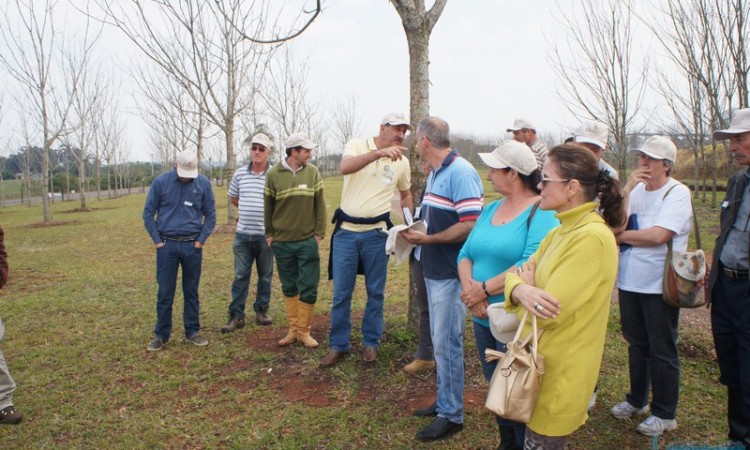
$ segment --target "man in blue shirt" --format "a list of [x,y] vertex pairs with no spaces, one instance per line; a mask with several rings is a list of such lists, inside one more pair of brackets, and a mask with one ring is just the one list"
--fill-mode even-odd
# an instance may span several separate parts
[[182,286],[184,298],[184,314],[185,340],[199,346],[206,346],[209,342],[200,334],[198,290],[202,263],[202,247],[216,224],[215,200],[209,180],[204,176],[198,174],[198,162],[195,152],[183,151],[177,155],[174,170],[158,176],[151,185],[143,213],[145,227],[155,245],[156,252],[158,293],[157,298],[157,320],[153,339],[147,347],[148,351],[160,351],[170,338],[172,325],[172,306],[175,293],[178,268],[182,266]]
[[423,410],[414,411],[417,416],[437,416],[432,422],[417,433],[416,438],[421,441],[429,441],[443,438],[463,429],[464,416],[463,412],[464,362],[463,338],[465,330],[466,307],[461,299],[462,288],[458,274],[457,263],[458,254],[483,208],[483,190],[480,177],[472,165],[451,148],[449,126],[444,120],[436,117],[427,117],[420,121],[416,130],[416,149],[422,160],[430,165],[431,169],[427,179],[420,217],[427,223],[427,234],[411,230],[403,231],[402,235],[407,241],[420,246],[424,278],[428,299],[431,334],[437,371],[438,391],[436,403]]

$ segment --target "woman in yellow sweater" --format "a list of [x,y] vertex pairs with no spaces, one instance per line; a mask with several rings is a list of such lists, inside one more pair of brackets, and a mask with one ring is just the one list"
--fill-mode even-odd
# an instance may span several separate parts
[[614,236],[608,225],[615,229],[624,223],[623,192],[618,181],[599,169],[596,159],[590,151],[577,145],[562,145],[551,149],[543,169],[540,210],[555,210],[561,225],[550,232],[542,241],[536,253],[517,272],[506,275],[505,296],[511,300],[505,308],[521,317],[525,309],[539,318],[538,325],[544,330],[539,342],[539,352],[545,356],[545,368],[539,397],[526,431],[525,449],[564,449],[568,436],[587,420],[588,401],[595,386],[602,358],[611,297],[617,270],[617,248]]

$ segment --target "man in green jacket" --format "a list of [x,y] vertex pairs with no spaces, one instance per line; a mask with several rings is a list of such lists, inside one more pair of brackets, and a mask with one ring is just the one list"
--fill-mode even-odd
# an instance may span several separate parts
[[320,275],[319,243],[325,237],[326,225],[326,211],[322,178],[317,168],[308,163],[312,156],[312,150],[318,146],[302,133],[294,133],[285,140],[286,158],[267,171],[264,195],[264,212],[266,241],[273,249],[284,296],[289,324],[289,332],[278,344],[285,347],[299,340],[306,348],[317,348],[319,344],[310,334],[312,315],[317,298],[317,291]]

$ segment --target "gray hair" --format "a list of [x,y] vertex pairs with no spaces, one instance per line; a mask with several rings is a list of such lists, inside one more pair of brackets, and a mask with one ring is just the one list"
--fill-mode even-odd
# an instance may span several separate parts
[[422,135],[427,137],[436,148],[450,148],[450,131],[448,123],[444,120],[435,116],[432,116],[421,119],[417,127],[417,135]]

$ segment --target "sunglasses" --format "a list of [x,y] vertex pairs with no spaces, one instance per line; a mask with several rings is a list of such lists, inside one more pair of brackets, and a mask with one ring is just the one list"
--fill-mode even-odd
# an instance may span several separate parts
[[571,181],[571,179],[545,179],[544,174],[542,174],[540,183],[543,187],[547,187],[547,183],[553,183],[558,182],[558,183]]
[[257,146],[253,145],[251,148],[251,151],[264,152],[268,151],[267,150],[266,148],[261,146]]

